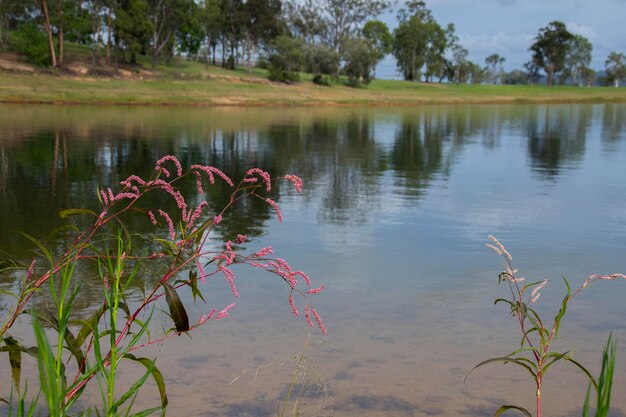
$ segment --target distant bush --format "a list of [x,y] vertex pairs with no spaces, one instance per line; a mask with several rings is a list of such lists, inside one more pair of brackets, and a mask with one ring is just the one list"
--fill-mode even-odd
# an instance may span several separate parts
[[285,36],[279,36],[272,41],[269,46],[268,55],[269,64],[268,69],[268,78],[273,81],[282,82],[294,82],[299,81],[299,76],[298,72],[302,70],[305,58],[303,41]]
[[326,86],[330,86],[331,84],[331,78],[329,75],[321,74],[315,74],[312,80],[314,84],[319,85]]
[[9,49],[23,55],[29,63],[39,66],[45,66],[49,65],[50,59],[47,44],[47,40],[45,34],[38,29],[34,24],[24,24],[9,34],[8,43]]

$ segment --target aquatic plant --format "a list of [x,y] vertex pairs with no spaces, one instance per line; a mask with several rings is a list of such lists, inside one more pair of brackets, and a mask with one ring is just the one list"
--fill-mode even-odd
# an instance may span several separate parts
[[[626,275],[619,273],[607,275],[594,274],[587,277],[582,286],[572,292],[568,280],[562,277],[567,290],[562,300],[560,308],[551,324],[544,321],[536,310],[529,306],[539,299],[542,290],[549,280],[544,280],[526,283],[525,278],[517,276],[518,271],[513,266],[512,257],[503,245],[494,236],[489,236],[490,243],[485,245],[502,257],[504,269],[498,276],[498,284],[506,283],[510,291],[510,298],[499,298],[495,300],[495,304],[504,303],[509,306],[511,315],[516,320],[521,336],[520,347],[505,356],[491,358],[480,363],[470,370],[470,373],[477,368],[487,364],[499,362],[518,365],[529,372],[535,383],[536,411],[536,417],[541,417],[542,385],[547,372],[556,362],[565,361],[577,366],[588,378],[598,395],[598,400],[606,404],[607,412],[610,399],[610,390],[611,382],[607,382],[608,375],[604,370],[604,360],[603,365],[603,371],[598,382],[586,368],[572,357],[571,351],[561,352],[552,351],[552,344],[557,338],[562,320],[567,311],[568,304],[584,289],[596,281],[626,279]],[[528,417],[533,416],[526,408],[513,405],[503,405],[495,413],[496,417],[510,409],[518,410]],[[614,345],[611,349],[611,339],[609,339],[609,346],[614,363]],[[610,371],[610,377],[612,381],[612,365]]]
[[[15,298],[13,305],[1,311],[3,323],[0,329],[0,351],[8,352],[12,373],[12,388],[9,399],[1,399],[11,405],[16,402],[16,415],[31,415],[37,406],[37,397],[28,405],[26,401],[27,387],[21,388],[22,355],[36,357],[40,379],[39,388],[50,416],[66,416],[93,379],[98,380],[102,399],[101,408],[92,410],[98,415],[114,416],[123,415],[142,416],[165,410],[168,402],[164,380],[154,359],[136,356],[139,349],[200,328],[211,321],[226,318],[236,302],[225,302],[191,319],[178,291],[186,286],[194,297],[204,300],[201,284],[213,277],[223,277],[230,287],[234,299],[240,298],[232,266],[241,263],[274,274],[287,286],[289,307],[296,318],[300,314],[293,295],[305,298],[323,291],[324,286],[313,287],[306,273],[292,268],[286,260],[275,256],[270,245],[246,255],[241,248],[249,238],[242,233],[220,244],[215,242],[215,229],[236,204],[250,198],[260,199],[274,210],[279,221],[283,219],[279,206],[270,195],[274,181],[289,181],[299,193],[303,183],[295,174],[272,179],[269,173],[258,168],[250,169],[237,185],[224,173],[215,167],[195,164],[185,173],[177,158],[168,155],[157,161],[152,177],[145,179],[133,174],[123,181],[119,189],[108,188],[97,191],[101,207],[99,212],[86,209],[68,209],[60,213],[62,218],[84,214],[93,219],[85,230],[70,224],[65,231],[70,237],[68,246],[59,256],[34,237],[25,234],[38,248],[47,265],[40,268],[40,260],[33,261],[27,269],[17,291],[9,294]],[[81,292],[80,272],[83,263],[97,267],[103,300],[86,320],[75,321],[73,306]],[[233,190],[228,201],[221,210],[211,213],[205,197],[194,207],[191,202],[204,195],[206,186],[215,184],[218,179]],[[23,313],[30,313],[37,346],[26,347],[8,333]],[[141,387],[151,377],[160,393],[160,405],[136,412],[132,408]],[[123,363],[134,363],[145,367],[144,373],[121,394],[117,378]],[[141,215],[154,226],[154,233],[149,235],[134,234],[125,221],[129,215]],[[149,326],[156,308],[168,312],[173,326],[158,333]],[[307,324],[313,326],[312,315],[323,334],[326,329],[317,311],[306,302],[304,308]],[[195,181],[194,199],[183,195],[181,184],[188,180]],[[142,299],[137,302],[130,299],[131,285],[144,284]],[[57,334],[53,345],[48,338],[49,332]],[[45,299],[46,303],[33,303],[34,297]],[[148,274],[158,278],[142,280]]]

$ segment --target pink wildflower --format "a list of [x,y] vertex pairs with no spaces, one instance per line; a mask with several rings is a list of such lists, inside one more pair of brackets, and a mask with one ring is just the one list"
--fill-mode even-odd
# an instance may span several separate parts
[[209,178],[210,184],[214,184],[214,174],[219,176],[227,183],[232,187],[234,184],[230,178],[227,175],[217,168],[210,166],[196,165],[189,167],[192,169],[199,170],[205,172]]
[[187,223],[187,228],[192,227],[194,223],[199,217],[204,207],[208,206],[208,204],[206,201],[202,201],[190,217]]
[[[264,181],[266,185],[266,191],[269,192],[271,191],[271,177],[269,173],[265,171],[258,168],[252,168],[246,172],[246,177],[250,177],[255,174],[258,174]],[[244,180],[244,181],[249,182],[251,181]]]
[[294,274],[294,276],[299,275],[303,278],[307,286],[311,286],[310,279],[307,274],[306,274],[302,271],[295,271]]
[[293,314],[297,317],[301,316],[295,305],[292,294],[290,294],[289,297],[289,304]]
[[27,271],[26,279],[28,280],[33,274],[36,263],[36,262],[35,258],[31,263]]
[[197,190],[199,194],[204,194],[204,191],[202,187],[201,175],[198,171],[194,171],[194,172],[196,179]]
[[248,238],[247,235],[239,234],[238,233],[236,240],[236,244],[240,245],[246,242]]
[[275,211],[277,215],[279,223],[280,222],[282,222],[282,214],[280,208],[277,203],[273,200],[269,198],[266,198],[265,200]]
[[273,248],[270,246],[266,247],[265,247],[258,251],[254,254],[254,257],[259,258],[261,258],[274,253]]
[[530,303],[533,303],[537,301],[540,296],[540,292],[539,291],[547,284],[548,280],[544,278],[543,282],[536,286],[531,293],[531,296]]
[[223,273],[230,285],[233,295],[237,298],[239,298],[239,294],[234,282],[234,275],[230,269],[226,267],[222,266],[221,265],[218,269]]
[[307,323],[310,327],[313,327],[313,323],[310,316],[310,306],[307,304],[305,307],[305,316]]
[[228,315],[229,310],[236,306],[236,303],[233,303],[231,304],[220,311],[216,317],[216,320],[218,320],[222,318],[227,317]]
[[222,220],[222,216],[223,215],[219,214],[218,215],[214,217],[213,222],[214,225],[219,224]]
[[152,211],[150,211],[149,210],[148,215],[153,225],[156,225],[157,223],[157,221]]
[[125,192],[121,192],[117,194],[114,199],[115,201],[119,201],[125,199],[135,199],[139,197],[136,194],[132,193]]
[[212,316],[216,311],[216,309],[214,308],[206,315],[202,315],[199,321],[199,325],[201,325],[207,322]]
[[320,293],[325,289],[325,285],[322,284],[321,286],[317,288],[313,288],[306,291],[307,294],[315,294]]
[[160,209],[158,211],[161,216],[167,221],[169,229],[170,236],[173,241],[175,238],[175,232],[174,228],[173,223],[170,217],[167,213]]
[[315,309],[311,309],[312,312],[319,327],[323,334],[327,335],[327,331],[321,319],[321,318]]
[[147,183],[141,178],[135,175],[131,175],[125,180],[120,182],[121,185],[126,187],[131,188],[132,184],[131,182],[134,181],[143,186]]
[[109,204],[108,199],[106,193],[102,190],[100,190],[101,198],[102,196],[104,206],[107,206]]
[[171,155],[167,155],[163,157],[158,161],[157,161],[155,169],[161,169],[168,178],[170,175],[168,171],[162,167],[160,166],[167,161],[172,161],[175,165],[177,170],[177,174],[179,177],[182,176],[183,171],[180,163],[177,158]]
[[107,190],[107,194],[109,198],[109,201],[112,202],[115,200],[115,197],[111,189],[112,188],[108,188]]
[[295,175],[286,175],[284,178],[291,181],[293,184],[297,192],[302,193],[302,179],[299,177]]
[[204,269],[199,259],[196,262],[197,267],[200,272],[201,280],[204,285],[205,283],[206,277]]

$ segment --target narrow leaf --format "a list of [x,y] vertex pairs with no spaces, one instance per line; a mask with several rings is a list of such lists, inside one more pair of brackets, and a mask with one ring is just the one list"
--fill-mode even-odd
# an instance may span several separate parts
[[53,262],[53,257],[51,253],[39,240],[32,236],[26,233],[22,232],[21,233],[21,234],[35,244],[42,252],[47,259],[52,265]]
[[65,219],[69,216],[79,214],[87,214],[92,215],[96,217],[98,217],[97,213],[91,210],[82,208],[76,208],[74,209],[66,209],[59,212],[59,215],[61,219]]
[[504,405],[498,409],[494,415],[494,417],[498,417],[499,416],[506,411],[510,409],[514,409],[519,411],[523,414],[528,417],[532,417],[531,413],[527,410],[524,408],[516,406],[510,405]]
[[169,306],[170,314],[175,324],[176,332],[185,332],[189,330],[189,321],[187,313],[183,305],[181,300],[176,291],[170,284],[166,282],[163,285],[168,306]]
[[145,366],[152,376],[158,388],[161,400],[161,408],[165,408],[167,406],[168,402],[165,385],[162,373],[158,369],[155,364],[154,361],[147,358],[138,358],[131,354],[128,353],[123,355],[123,358],[131,360],[140,363]]
[[484,361],[480,363],[474,367],[469,371],[464,379],[464,383],[471,373],[477,368],[490,363],[498,362],[509,363],[513,363],[521,366],[526,369],[530,372],[534,379],[536,379],[536,375],[533,369],[521,360],[516,358],[506,357],[496,357]]
[[20,385],[21,369],[21,350],[17,341],[13,338],[9,336],[4,339],[5,344],[15,348],[8,351],[9,360],[12,372],[13,381],[15,386],[19,390]]

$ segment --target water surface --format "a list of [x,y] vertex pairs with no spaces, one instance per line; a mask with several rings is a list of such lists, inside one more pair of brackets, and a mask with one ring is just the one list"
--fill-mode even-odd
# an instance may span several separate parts
[[[313,331],[307,351],[311,375],[324,374],[337,416],[490,416],[502,403],[533,407],[533,385],[528,376],[509,364],[480,368],[464,383],[467,372],[482,360],[514,351],[520,340],[506,307],[493,305],[493,299],[506,295],[505,287],[496,285],[502,262],[483,246],[490,233],[506,243],[521,274],[531,280],[551,279],[540,299],[539,310],[553,316],[564,290],[561,274],[578,287],[589,273],[626,272],[626,104],[601,105],[429,106],[406,109],[207,109],[95,107],[0,106],[0,250],[25,260],[32,256],[32,248],[17,232],[24,231],[41,238],[63,223],[57,211],[72,207],[97,207],[96,186],[109,187],[131,174],[148,175],[158,157],[173,153],[187,165],[198,162],[214,165],[238,179],[249,167],[258,166],[276,175],[295,173],[303,178],[306,190],[300,196],[284,185],[275,191],[286,221],[279,225],[268,206],[253,204],[238,209],[217,231],[216,238],[230,239],[240,232],[252,237],[251,248],[272,244],[278,254],[328,288],[315,302],[330,332],[326,338]],[[293,365],[288,359],[303,349],[310,329],[290,315],[286,288],[258,271],[238,269],[241,298],[229,318],[150,350],[145,356],[156,356],[168,382],[171,415],[206,416],[271,416],[289,386]],[[563,351],[575,347],[574,356],[598,374],[603,342],[610,331],[626,347],[626,282],[604,282],[591,287],[573,302],[557,344]],[[587,384],[582,374],[562,364],[545,377],[544,415],[579,415]],[[613,416],[626,414],[626,350],[619,349]],[[308,394],[302,414],[329,415],[319,394]],[[208,302],[221,303],[230,296],[226,283],[214,283]],[[220,189],[212,194],[211,209],[218,210],[228,193]],[[82,299],[80,307],[89,310],[100,293],[93,291],[93,299]],[[148,388],[140,402],[154,401],[157,395]],[[14,287],[14,277],[4,276],[0,287]],[[210,307],[199,303],[192,314],[206,312]],[[3,374],[9,362],[0,358]]]

